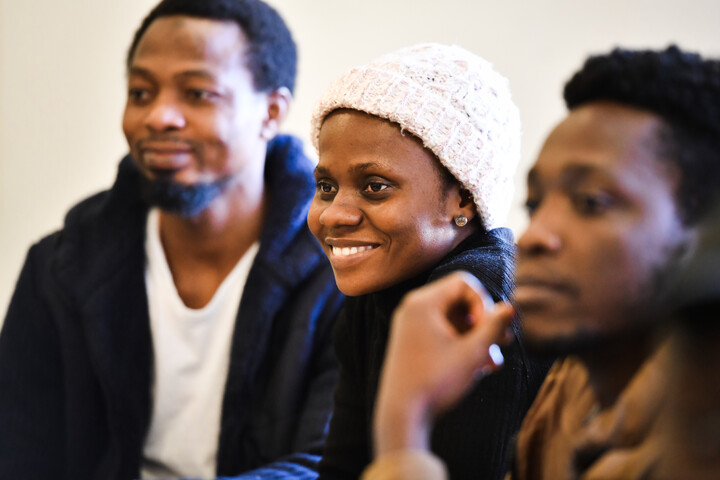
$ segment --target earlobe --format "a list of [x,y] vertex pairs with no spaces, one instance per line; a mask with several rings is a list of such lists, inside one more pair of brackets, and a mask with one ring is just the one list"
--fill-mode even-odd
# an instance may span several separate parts
[[[477,211],[472,194],[467,189],[461,188],[459,192],[458,210],[455,216],[454,220],[457,226],[463,226],[475,218]],[[460,223],[458,223],[458,219],[460,217],[465,218],[464,222],[461,218]],[[460,225],[461,222],[464,225]]]
[[290,104],[292,100],[292,95],[288,88],[281,87],[276,90],[268,94],[267,110],[267,114],[264,120],[261,132],[262,137],[267,141],[271,140],[278,132],[281,124],[285,119],[288,113]]

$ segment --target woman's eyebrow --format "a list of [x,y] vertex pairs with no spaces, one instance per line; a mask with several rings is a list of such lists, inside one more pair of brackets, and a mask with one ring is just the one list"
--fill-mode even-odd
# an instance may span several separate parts
[[[375,162],[364,162],[351,166],[348,171],[352,174],[360,173],[375,168],[382,167],[382,164]],[[330,170],[327,168],[319,165],[315,167],[315,175],[330,175]]]
[[375,168],[379,166],[379,164],[375,162],[365,162],[355,165],[354,165],[350,168],[350,172],[353,173],[360,173],[370,169]]
[[321,166],[316,166],[314,170],[314,174],[317,176],[328,176],[329,174],[329,170]]

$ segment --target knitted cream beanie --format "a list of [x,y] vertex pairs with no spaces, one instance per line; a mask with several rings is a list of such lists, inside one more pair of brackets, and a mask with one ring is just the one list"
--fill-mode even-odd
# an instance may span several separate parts
[[506,219],[514,191],[513,178],[520,155],[520,122],[518,109],[512,101],[508,81],[493,69],[490,63],[460,47],[427,43],[405,48],[381,57],[365,65],[352,68],[330,85],[314,108],[311,123],[311,139],[317,151],[320,128],[326,116],[334,110],[344,108],[357,110],[392,121],[421,139],[424,144],[473,196],[484,226],[489,229],[501,226]]

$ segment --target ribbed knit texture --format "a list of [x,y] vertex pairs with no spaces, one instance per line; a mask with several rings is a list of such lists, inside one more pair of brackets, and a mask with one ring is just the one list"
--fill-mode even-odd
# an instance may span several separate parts
[[[479,232],[466,239],[436,269],[378,293],[348,299],[336,326],[335,347],[341,367],[340,380],[335,397],[335,406],[329,434],[320,468],[320,479],[357,479],[372,457],[371,437],[372,418],[379,377],[384,359],[392,313],[404,294],[434,278],[462,268],[481,278],[486,288],[495,300],[507,299],[512,289],[513,254],[514,248],[508,230],[497,229],[488,233]],[[543,379],[544,375],[526,357],[520,345],[516,343],[505,351],[505,365],[500,372],[482,380],[460,404],[437,421],[432,436],[432,451],[447,464],[451,480],[502,479],[507,469],[506,461],[511,440]]]
[[428,43],[413,46],[385,55],[365,65],[352,68],[332,83],[315,106],[311,122],[311,139],[317,150],[320,129],[325,118],[331,111],[344,108],[358,110],[396,123],[420,139],[423,143],[473,196],[484,225],[488,228],[502,227],[508,213],[514,190],[514,177],[520,154],[520,119],[518,110],[512,100],[508,80],[493,69],[491,63],[460,47]]

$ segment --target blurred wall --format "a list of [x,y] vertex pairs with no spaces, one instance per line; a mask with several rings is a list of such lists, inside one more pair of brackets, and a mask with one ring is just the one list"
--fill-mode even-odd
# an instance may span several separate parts
[[[285,17],[301,50],[296,100],[284,129],[306,139],[311,106],[327,84],[344,69],[399,47],[425,41],[456,43],[492,61],[498,70],[508,77],[523,118],[523,154],[509,226],[518,233],[526,224],[521,204],[524,196],[524,176],[547,133],[565,112],[560,95],[562,84],[590,53],[604,51],[615,45],[634,47],[665,47],[670,41],[711,56],[720,56],[720,3],[715,0],[609,0],[602,2],[571,0],[474,0],[363,0],[269,0]],[[92,0],[36,1],[0,0],[0,311],[2,320],[28,247],[46,233],[60,227],[66,210],[80,199],[111,184],[118,161],[126,149],[120,126],[125,93],[124,56],[133,31],[156,0]]]

